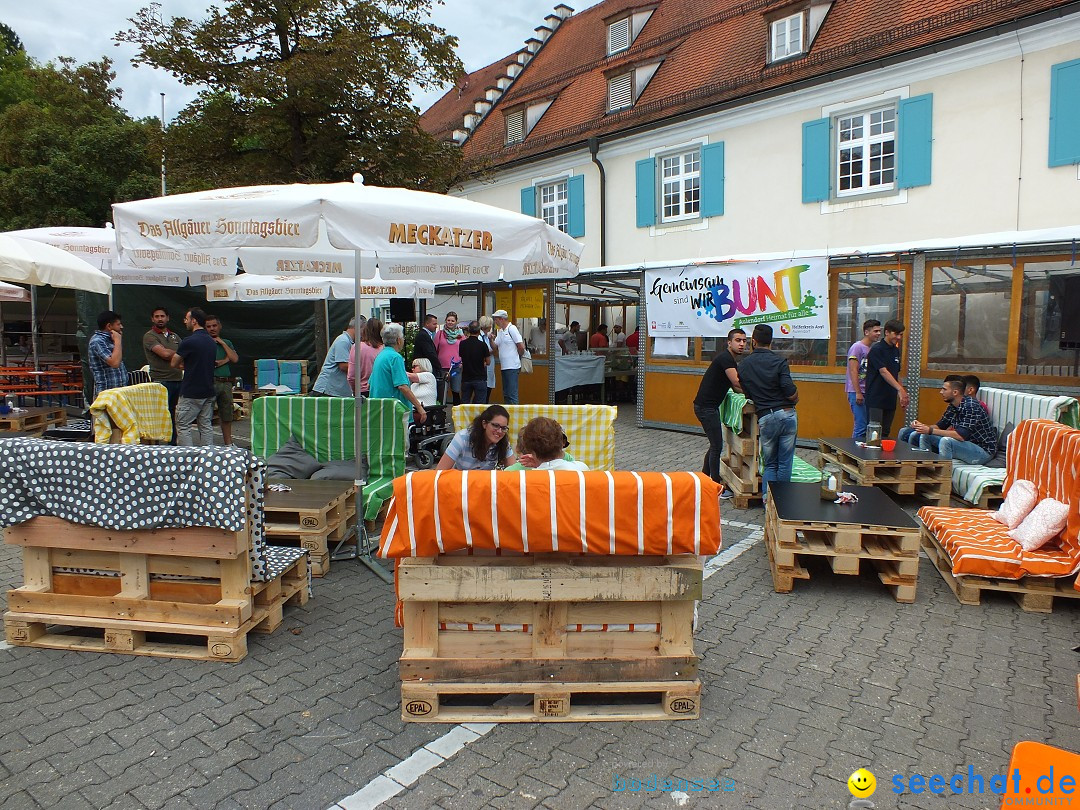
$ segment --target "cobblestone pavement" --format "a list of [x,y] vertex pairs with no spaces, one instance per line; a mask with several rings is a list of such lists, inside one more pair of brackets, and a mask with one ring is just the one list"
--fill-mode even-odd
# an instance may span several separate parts
[[[0,650],[0,808],[311,808],[386,806],[397,808],[551,808],[622,807],[844,808],[850,799],[845,779],[863,765],[877,776],[877,808],[998,808],[1000,799],[988,793],[938,796],[891,793],[893,776],[1002,773],[1014,742],[1029,738],[1080,751],[1080,722],[1076,695],[1078,604],[1064,604],[1048,615],[1024,613],[1008,598],[988,598],[982,607],[962,607],[924,557],[915,605],[899,605],[876,579],[838,576],[817,569],[789,595],[774,594],[760,535],[763,509],[735,510],[724,505],[724,547],[738,546],[706,581],[696,637],[704,686],[701,719],[695,721],[458,727],[401,723],[396,665],[402,639],[392,620],[392,589],[356,562],[335,563],[304,608],[286,608],[285,624],[271,635],[253,637],[245,661],[229,664],[5,647]],[[618,422],[616,464],[621,470],[697,469],[706,443],[700,436],[635,429],[632,412],[624,409]],[[651,773],[663,778],[730,780],[731,792],[615,791],[616,778],[646,780]],[[0,545],[0,583],[10,588],[21,581],[18,549]]]

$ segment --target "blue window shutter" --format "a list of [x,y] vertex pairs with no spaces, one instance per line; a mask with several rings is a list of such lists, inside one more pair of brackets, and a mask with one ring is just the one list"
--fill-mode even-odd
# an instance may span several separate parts
[[831,122],[829,117],[802,123],[802,203],[810,203],[828,200],[830,195],[831,157]]
[[639,228],[653,226],[656,221],[656,193],[655,160],[651,158],[637,161],[635,165],[636,183],[636,224]]
[[702,217],[722,216],[724,212],[724,205],[725,189],[724,185],[725,161],[724,142],[720,142],[703,146],[701,158],[701,203],[700,212]]
[[932,128],[932,93],[901,100],[898,105],[897,182],[899,189],[931,184],[932,146],[933,135]]
[[580,238],[585,235],[585,208],[584,175],[574,175],[567,179],[568,222],[567,232],[570,237]]
[[536,215],[536,194],[535,187],[531,185],[521,189],[521,205],[520,207],[521,213],[535,217]]
[[1080,163],[1080,59],[1052,65],[1051,71],[1050,100],[1049,143],[1049,166],[1053,167]]

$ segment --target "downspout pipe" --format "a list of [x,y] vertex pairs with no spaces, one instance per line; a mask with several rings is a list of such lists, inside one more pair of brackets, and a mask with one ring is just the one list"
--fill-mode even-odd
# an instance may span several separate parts
[[606,266],[606,177],[605,167],[598,158],[599,142],[598,137],[589,137],[588,146],[592,162],[596,165],[599,175],[600,234],[600,267]]

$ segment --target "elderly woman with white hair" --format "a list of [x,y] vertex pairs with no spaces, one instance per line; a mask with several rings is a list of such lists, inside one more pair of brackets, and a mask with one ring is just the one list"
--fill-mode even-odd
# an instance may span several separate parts
[[391,323],[383,327],[382,334],[383,348],[375,358],[369,380],[370,398],[388,398],[397,399],[404,404],[415,408],[415,418],[418,423],[426,422],[426,411],[423,404],[412,391],[401,352],[404,348],[404,331],[400,325]]
[[494,341],[495,337],[492,331],[494,327],[493,319],[490,316],[484,315],[477,320],[480,326],[481,334],[480,338],[491,354],[492,358],[491,362],[487,366],[487,396],[484,403],[490,402],[491,396],[496,384],[495,369],[495,354]]
[[413,393],[426,408],[435,406],[438,401],[437,381],[432,369],[431,361],[426,358],[413,358],[411,369],[407,374]]

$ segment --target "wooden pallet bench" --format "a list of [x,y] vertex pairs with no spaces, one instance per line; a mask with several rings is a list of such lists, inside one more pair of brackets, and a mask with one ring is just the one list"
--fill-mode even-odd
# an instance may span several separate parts
[[934,504],[948,506],[950,502],[952,462],[930,452],[921,453],[918,459],[864,458],[835,445],[835,440],[823,440],[819,441],[819,468],[830,462],[836,464],[842,471],[843,483],[870,486],[879,486],[901,495],[917,495]]
[[474,722],[584,722],[695,719],[700,715],[700,681],[629,682],[615,681],[593,683],[574,682],[478,683],[410,683],[402,687],[403,719],[407,721],[455,723]]
[[67,422],[66,410],[61,407],[31,407],[25,409],[23,413],[14,412],[0,417],[0,431],[7,432],[37,433],[42,432],[50,427],[63,425]]
[[37,517],[4,530],[5,542],[23,546],[24,585],[10,591],[4,620],[7,642],[14,645],[239,662],[247,653],[246,639],[248,632],[271,632],[281,624],[284,604],[304,604],[308,598],[308,568],[305,554],[268,582],[252,582],[249,530],[237,532],[201,527],[147,530],[112,530],[72,523],[53,517]]
[[285,546],[298,546],[309,551],[312,577],[321,577],[329,572],[332,552],[344,541],[357,544],[356,486],[350,481],[335,481],[287,480],[287,484],[293,489],[289,492],[267,491],[264,506],[266,516],[265,533],[269,542]]
[[865,560],[876,572],[879,580],[889,588],[897,602],[912,603],[915,599],[919,559],[919,527],[901,528],[867,524],[846,524],[840,525],[811,521],[780,520],[775,502],[771,499],[766,505],[765,540],[775,592],[791,593],[796,579],[809,580],[811,575],[805,564],[810,557],[824,558],[834,574],[858,576]]
[[[403,720],[430,722],[495,719],[528,721],[565,720],[689,719],[698,716],[698,659],[693,650],[694,603],[701,595],[702,563],[699,557],[605,557],[559,554],[522,556],[449,556],[401,559],[398,566],[398,588],[403,607],[404,649],[398,666],[402,680]],[[653,693],[668,696],[649,701],[650,708],[600,708],[585,716],[575,710],[576,693]],[[507,713],[483,704],[458,710],[439,708],[450,694],[530,695],[534,707]]]
[[921,534],[922,547],[960,603],[968,605],[979,605],[983,592],[995,591],[1009,594],[1025,612],[1051,613],[1055,599],[1065,599],[1080,600],[1080,592],[1074,588],[1074,577],[1049,578],[1045,577],[1025,577],[1018,580],[953,574],[951,561],[948,554],[931,532],[924,528]]
[[738,433],[724,423],[722,429],[724,445],[720,461],[720,472],[725,484],[735,495],[737,509],[745,509],[754,501],[760,502],[762,491],[762,480],[759,466],[760,440],[756,411],[752,403],[746,402],[742,412],[742,428]]

